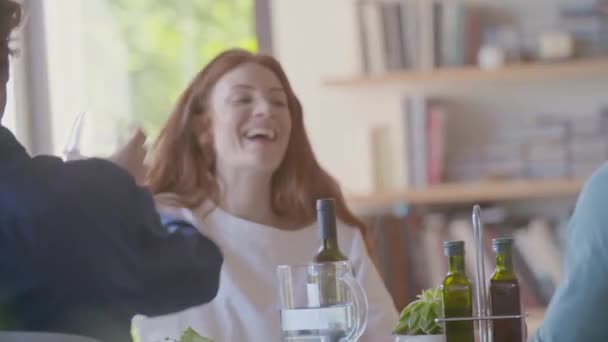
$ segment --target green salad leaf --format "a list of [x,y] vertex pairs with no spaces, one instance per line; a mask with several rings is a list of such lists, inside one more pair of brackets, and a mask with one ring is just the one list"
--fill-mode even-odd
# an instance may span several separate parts
[[175,340],[168,338],[164,340],[166,341],[181,342],[212,342],[214,341],[210,339],[202,336],[198,334],[195,330],[190,327],[189,328],[185,330],[179,340]]
[[213,342],[212,340],[201,336],[194,330],[190,327],[189,328],[185,330],[181,337],[181,341],[179,342]]

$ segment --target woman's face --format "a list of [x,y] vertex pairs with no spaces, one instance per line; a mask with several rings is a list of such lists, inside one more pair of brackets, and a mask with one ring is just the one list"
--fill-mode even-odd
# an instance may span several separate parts
[[243,169],[267,173],[273,173],[279,166],[285,154],[289,140],[291,129],[291,118],[287,102],[287,97],[280,81],[270,69],[255,63],[245,63],[224,74],[217,82],[211,92],[209,101],[211,112],[212,130],[217,166],[219,170]]

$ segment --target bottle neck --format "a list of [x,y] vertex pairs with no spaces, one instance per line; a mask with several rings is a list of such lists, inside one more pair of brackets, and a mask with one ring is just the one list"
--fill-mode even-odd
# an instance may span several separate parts
[[339,247],[337,239],[334,237],[327,237],[322,239],[322,250],[329,250],[338,251],[339,249]]
[[322,249],[338,249],[337,234],[336,223],[335,210],[317,210],[317,217],[319,228],[319,237],[322,242]]
[[448,259],[448,274],[464,274],[465,270],[464,255],[455,255],[453,256],[449,256]]
[[512,253],[506,251],[502,251],[497,253],[496,258],[496,270],[500,272],[509,272],[509,273],[513,272]]

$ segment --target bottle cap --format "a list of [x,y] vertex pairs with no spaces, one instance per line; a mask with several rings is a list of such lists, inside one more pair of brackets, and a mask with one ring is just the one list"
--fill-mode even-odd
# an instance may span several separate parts
[[455,241],[444,241],[443,244],[444,254],[449,257],[449,256],[464,255],[464,245],[465,245],[464,241],[457,240]]
[[492,240],[492,248],[494,252],[506,252],[512,250],[513,240],[512,238],[497,238]]
[[335,202],[333,198],[325,198],[321,199],[317,199],[316,205],[317,211],[330,211],[334,212],[335,210]]

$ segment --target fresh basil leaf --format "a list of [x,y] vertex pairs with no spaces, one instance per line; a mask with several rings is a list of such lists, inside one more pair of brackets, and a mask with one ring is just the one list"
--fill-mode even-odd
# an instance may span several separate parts
[[180,342],[213,342],[212,340],[201,336],[194,330],[190,327],[184,331],[181,337]]

